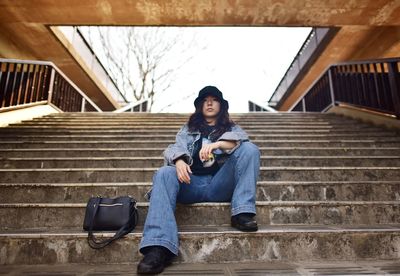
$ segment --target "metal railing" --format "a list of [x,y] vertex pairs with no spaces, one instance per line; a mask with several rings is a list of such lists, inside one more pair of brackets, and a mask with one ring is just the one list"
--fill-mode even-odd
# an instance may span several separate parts
[[301,79],[312,64],[320,54],[339,29],[337,28],[313,28],[290,65],[274,92],[268,101],[270,106],[278,109],[281,104],[285,100]]
[[143,99],[143,100],[136,102],[132,102],[121,108],[113,111],[114,113],[131,112],[148,112],[147,107],[148,109],[148,99]]
[[377,60],[341,63],[329,66],[323,73],[311,86],[307,91],[293,106],[290,111],[306,111],[323,112],[335,105],[342,103],[370,110],[395,116],[400,120],[400,58],[390,58]]
[[63,111],[68,112],[76,112],[93,111],[102,112],[100,108],[95,104],[67,77],[52,62],[36,61],[27,61],[8,59],[0,59],[0,111],[5,111],[25,107],[36,104],[44,104],[51,103]]
[[267,106],[256,103],[253,101],[248,101],[249,112],[270,112],[274,113],[277,112],[275,109],[267,105]]

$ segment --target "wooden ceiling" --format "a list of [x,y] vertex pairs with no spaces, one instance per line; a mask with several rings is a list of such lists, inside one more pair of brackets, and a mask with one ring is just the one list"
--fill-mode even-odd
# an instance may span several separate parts
[[[61,43],[50,30],[50,25],[105,25],[210,26],[338,26],[343,28],[335,44],[331,44],[318,60],[315,68],[321,68],[327,64],[344,60],[369,57],[377,58],[397,52],[400,39],[400,0],[391,1],[387,0],[278,0],[0,0],[0,57],[7,58],[45,60],[52,61],[104,110],[112,110],[119,106],[103,88],[99,87],[92,74],[82,67],[79,61],[71,55],[66,46]],[[319,73],[315,72],[304,79],[313,79]],[[385,50],[381,45],[380,40],[385,40]],[[284,106],[290,106],[295,96]],[[352,42],[346,45],[347,38]],[[307,87],[307,82],[301,86]],[[296,94],[301,94],[300,89]]]
[[331,0],[327,1],[317,0],[179,0],[28,0],[0,0],[0,7],[1,14],[0,23],[22,22],[30,23],[80,25],[84,24],[95,25],[176,25],[184,26],[191,25],[199,26],[206,25],[215,25],[288,26],[325,26],[358,25],[379,26],[400,24],[400,1],[380,0]]

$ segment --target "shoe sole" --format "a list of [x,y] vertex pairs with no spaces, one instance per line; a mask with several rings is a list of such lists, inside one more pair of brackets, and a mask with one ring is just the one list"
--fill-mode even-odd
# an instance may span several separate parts
[[166,267],[172,264],[172,260],[168,260],[170,261],[165,262],[164,267],[161,268],[157,270],[151,271],[139,271],[141,270],[137,269],[137,274],[140,275],[150,275],[159,274],[163,272]]
[[246,227],[239,225],[232,224],[231,226],[241,231],[246,232],[254,232],[258,231],[258,226],[252,227],[253,228]]

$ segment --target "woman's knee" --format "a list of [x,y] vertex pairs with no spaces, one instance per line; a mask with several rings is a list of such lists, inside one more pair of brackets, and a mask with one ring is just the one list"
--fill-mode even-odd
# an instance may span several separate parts
[[153,186],[155,182],[156,183],[160,183],[159,182],[163,183],[167,181],[170,182],[172,182],[167,180],[174,180],[177,178],[176,173],[176,168],[172,166],[163,166],[157,170],[153,177]]
[[258,147],[259,146],[257,146],[251,142],[243,142],[240,146],[239,148],[240,152],[246,155],[252,156],[256,156],[259,157],[260,155],[260,151]]
[[159,168],[156,173],[157,174],[164,175],[162,176],[176,175],[176,168],[172,166],[163,166]]
[[171,166],[164,166],[160,168],[156,171],[156,172],[153,177],[153,181],[155,181],[155,179],[160,177],[164,179],[166,179],[172,177],[176,177],[176,168]]

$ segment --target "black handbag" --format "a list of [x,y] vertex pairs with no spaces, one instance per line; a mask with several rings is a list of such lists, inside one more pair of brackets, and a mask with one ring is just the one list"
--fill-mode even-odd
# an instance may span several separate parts
[[[101,249],[132,231],[136,226],[138,222],[138,212],[136,206],[136,200],[129,196],[121,196],[123,197],[111,198],[93,197],[89,199],[86,208],[85,216],[83,225],[83,229],[88,232],[88,243],[91,248],[96,249]],[[93,231],[116,231],[115,235],[109,239],[97,240],[94,236]]]

